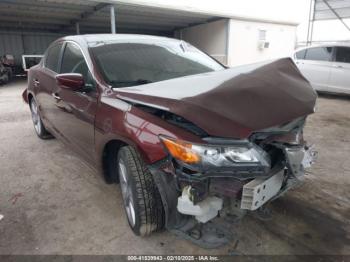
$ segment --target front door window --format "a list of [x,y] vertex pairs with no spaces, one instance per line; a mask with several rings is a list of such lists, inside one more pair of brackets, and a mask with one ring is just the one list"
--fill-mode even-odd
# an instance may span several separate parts
[[61,73],[78,73],[82,75],[84,79],[86,89],[93,90],[95,89],[95,86],[94,81],[86,63],[85,59],[79,47],[76,45],[72,43],[68,42],[65,48],[63,58],[62,60]]

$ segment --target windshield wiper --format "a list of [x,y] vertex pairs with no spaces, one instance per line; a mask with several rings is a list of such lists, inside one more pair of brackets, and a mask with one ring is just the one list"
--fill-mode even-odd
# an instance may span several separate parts
[[110,81],[113,87],[123,87],[136,85],[140,85],[145,84],[152,83],[152,81],[144,79],[137,79],[139,80],[127,81],[122,81],[114,80]]

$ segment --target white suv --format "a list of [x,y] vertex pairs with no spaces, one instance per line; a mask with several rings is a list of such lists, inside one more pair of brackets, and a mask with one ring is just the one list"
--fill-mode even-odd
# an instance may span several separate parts
[[302,73],[310,82],[317,91],[336,93],[350,94],[350,44],[336,44],[332,45],[313,46],[300,49],[295,52],[293,56],[295,62]]

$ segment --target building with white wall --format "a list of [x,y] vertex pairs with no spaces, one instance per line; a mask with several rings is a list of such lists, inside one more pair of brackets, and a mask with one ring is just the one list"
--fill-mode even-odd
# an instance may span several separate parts
[[175,32],[175,36],[189,42],[195,46],[206,52],[221,62],[229,66],[233,66],[251,63],[282,57],[290,56],[295,48],[296,42],[296,23],[277,22],[250,20],[246,20],[234,18],[230,19],[224,19],[179,30]]

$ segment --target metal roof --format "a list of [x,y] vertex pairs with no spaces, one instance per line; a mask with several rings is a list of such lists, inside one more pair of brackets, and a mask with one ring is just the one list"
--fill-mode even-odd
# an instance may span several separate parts
[[350,32],[350,26],[344,19],[350,18],[350,0],[311,0],[310,3],[309,20],[307,34],[307,39],[306,44],[309,45],[313,42],[313,36],[314,22],[322,20],[337,20],[342,23],[345,28]]
[[339,19],[343,19],[350,18],[350,0],[315,0],[314,15],[314,20],[326,20]]
[[222,18],[214,15],[200,13],[187,11],[161,8],[129,4],[124,2],[92,0],[0,0],[0,29],[10,29],[57,32],[75,32],[75,23],[79,21],[80,33],[110,33],[110,14],[109,6],[112,2],[115,7],[117,30],[119,32],[137,33],[139,32],[164,35],[177,29],[207,22]]
[[209,10],[201,10],[179,5],[178,7],[161,4],[155,4],[147,1],[127,0],[0,0],[0,30],[9,30],[32,31],[36,32],[41,31],[68,34],[75,33],[75,23],[79,22],[80,33],[110,33],[110,12],[109,5],[114,5],[116,12],[116,20],[117,32],[122,33],[138,33],[164,35],[170,35],[175,30],[224,18],[233,18],[243,20],[267,22],[296,25],[294,22],[273,21],[269,20],[257,19],[250,17],[240,17],[227,13],[216,13]]

